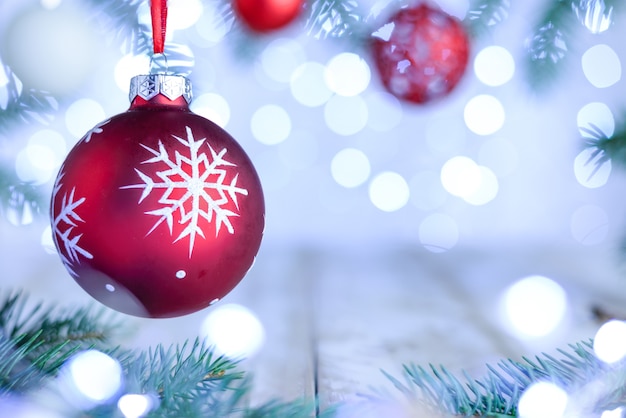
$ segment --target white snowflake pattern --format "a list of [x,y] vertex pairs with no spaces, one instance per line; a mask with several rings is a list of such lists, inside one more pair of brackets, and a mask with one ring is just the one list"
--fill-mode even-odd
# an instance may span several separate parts
[[[187,225],[173,242],[178,241],[185,237],[189,236],[189,258],[192,254],[196,235],[206,238],[199,224],[202,218],[210,223],[215,222],[216,237],[224,226],[231,235],[235,232],[230,217],[240,215],[224,206],[232,201],[239,210],[237,194],[248,195],[248,190],[237,186],[238,172],[229,183],[225,183],[227,171],[224,167],[237,165],[224,159],[227,149],[217,152],[206,142],[210,157],[199,149],[205,144],[206,138],[196,140],[190,127],[186,127],[187,139],[171,135],[189,150],[189,155],[185,156],[176,151],[173,161],[162,143],[158,142],[158,151],[142,144],[142,147],[155,156],[141,163],[164,163],[168,168],[155,172],[159,180],[154,179],[135,168],[135,170],[144,183],[125,186],[121,189],[139,188],[143,190],[138,203],[142,202],[154,189],[165,189],[158,201],[163,207],[144,213],[160,217],[146,235],[152,233],[161,223],[166,222],[172,236],[173,216],[177,211],[180,217],[179,223]],[[183,164],[190,166],[190,173],[183,168]],[[213,197],[209,192],[211,189],[219,198]],[[172,196],[182,193],[180,197]]]
[[[83,234],[74,234],[74,229],[78,226],[78,222],[85,222],[76,211],[79,206],[86,201],[85,196],[75,201],[75,186],[68,194],[64,194],[61,202],[61,206],[60,210],[52,222],[53,237],[59,248],[62,244],[67,256],[59,252],[62,262],[73,276],[78,276],[73,268],[75,263],[79,261],[79,254],[90,260],[94,256],[78,244]],[[52,203],[56,202],[57,195],[62,186],[60,181],[66,173],[60,173],[53,191],[52,198]],[[63,226],[66,229],[62,230]]]
[[103,132],[102,126],[106,125],[110,122],[110,118],[93,127],[85,136],[85,138],[84,142],[86,143],[90,142],[91,139],[94,134],[99,134]]

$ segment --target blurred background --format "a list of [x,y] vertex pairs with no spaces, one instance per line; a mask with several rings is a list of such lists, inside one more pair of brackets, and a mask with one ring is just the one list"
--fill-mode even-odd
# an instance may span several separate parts
[[[623,124],[626,99],[621,61],[626,57],[625,14],[613,13],[603,0],[587,1],[588,13],[578,13],[575,24],[558,39],[568,58],[555,76],[541,83],[527,64],[529,39],[552,2],[541,0],[511,2],[503,22],[471,40],[470,63],[456,90],[440,100],[422,105],[403,103],[384,89],[368,48],[349,36],[339,39],[307,33],[305,16],[281,30],[265,35],[252,35],[241,28],[222,1],[170,0],[166,49],[169,69],[190,76],[195,97],[190,108],[225,128],[243,146],[258,170],[265,192],[267,225],[258,263],[291,265],[294,248],[313,248],[340,258],[345,251],[356,264],[368,254],[385,253],[399,247],[425,256],[447,256],[461,283],[466,269],[463,263],[477,249],[499,259],[506,254],[519,268],[527,251],[550,258],[553,266],[589,261],[587,286],[606,277],[619,278],[621,242],[626,232],[625,173],[609,160],[600,164],[585,146],[585,128],[596,125],[609,137]],[[147,2],[118,2],[119,8],[93,0],[1,0],[0,5],[0,124],[0,164],[8,175],[33,184],[46,198],[39,214],[30,205],[4,204],[0,221],[0,259],[3,287],[26,288],[44,298],[73,303],[91,300],[67,275],[54,250],[47,218],[47,201],[58,169],[72,146],[94,125],[127,109],[129,78],[150,71],[150,56],[136,52],[132,27],[149,37],[149,8]],[[134,339],[140,345],[195,335],[201,320],[193,316],[182,322],[149,323]],[[357,3],[368,19],[361,27],[372,27],[392,2],[368,0]],[[12,117],[11,99],[29,89],[48,92],[25,105],[27,117]],[[469,1],[444,0],[436,2],[445,12],[464,20],[470,7]],[[477,292],[489,293],[490,282],[474,271],[466,280],[477,280]],[[512,280],[531,268],[500,275]],[[307,276],[295,269],[294,277]]]

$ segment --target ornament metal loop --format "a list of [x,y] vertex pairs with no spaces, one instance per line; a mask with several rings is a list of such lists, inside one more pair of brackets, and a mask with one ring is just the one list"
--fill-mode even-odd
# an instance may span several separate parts
[[146,75],[139,75],[135,76],[131,79],[130,86],[129,98],[131,102],[138,96],[148,101],[160,93],[169,99],[174,100],[182,96],[188,104],[192,101],[191,81],[184,76],[163,74],[150,74]]
[[[157,54],[151,54],[150,59],[150,74],[168,74],[169,67],[167,57],[164,53],[159,53]],[[157,58],[162,58],[164,65],[161,65],[160,61],[161,60]]]

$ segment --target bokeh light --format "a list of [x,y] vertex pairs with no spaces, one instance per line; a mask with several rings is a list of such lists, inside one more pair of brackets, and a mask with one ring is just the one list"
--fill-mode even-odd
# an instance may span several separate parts
[[608,363],[614,363],[619,361],[626,357],[626,322],[618,320],[610,320],[602,325],[597,332],[593,341],[593,347],[595,355],[602,361]]
[[56,8],[61,4],[61,0],[40,0],[40,3],[43,8],[50,10],[52,10]]
[[116,84],[123,92],[128,93],[131,78],[140,74],[148,74],[150,67],[150,58],[146,55],[140,55],[126,54],[116,64],[114,70],[114,77]]
[[540,381],[532,384],[527,387],[520,397],[518,408],[518,413],[520,418],[562,418],[566,410],[568,401],[568,395],[563,389],[551,382]]
[[125,394],[120,397],[117,403],[118,408],[125,418],[139,418],[148,414],[155,406],[155,397],[143,394]]
[[442,185],[450,194],[463,198],[470,196],[478,190],[480,186],[482,178],[482,173],[480,167],[470,158],[463,156],[457,156],[446,161],[442,167],[440,176]]
[[605,240],[609,230],[609,221],[606,212],[600,207],[593,205],[585,205],[575,210],[572,215],[570,223],[571,231],[573,238],[580,243],[584,245],[596,245],[601,243]]
[[38,184],[43,184],[51,180],[64,159],[67,151],[65,141],[61,134],[56,131],[48,129],[43,129],[33,134],[29,139],[25,147],[17,155],[15,161],[15,167],[18,177],[23,181]]
[[281,38],[271,41],[263,51],[260,57],[260,64],[266,74],[275,81],[283,83],[289,83],[295,70],[304,63],[306,56],[301,44],[293,40],[285,38]]
[[471,193],[462,197],[466,202],[473,205],[478,206],[486,204],[492,201],[497,195],[499,188],[499,183],[496,175],[489,168],[482,166],[478,166],[480,173],[480,181],[477,188]]
[[359,96],[347,97],[335,95],[327,102],[324,108],[324,118],[327,125],[332,131],[340,135],[347,136],[353,135],[359,132],[366,126],[368,118],[368,109],[364,100]]
[[263,106],[256,110],[252,116],[250,125],[253,136],[260,142],[267,145],[272,145],[277,144],[285,140],[291,132],[292,125],[289,115],[285,109],[278,105],[270,104]]
[[338,152],[333,158],[331,162],[331,173],[334,180],[340,185],[349,188],[356,187],[364,183],[369,178],[370,172],[370,163],[368,157],[360,150],[353,148],[347,148]]
[[600,129],[605,136],[610,137],[614,134],[615,126],[615,120],[612,112],[606,104],[601,102],[591,102],[582,107],[577,114],[577,124],[582,136],[588,138],[592,135],[585,131],[592,125]]
[[567,300],[565,291],[558,283],[544,276],[534,275],[522,279],[507,288],[502,297],[501,301],[505,318],[510,324],[510,330],[520,337],[542,337],[554,332],[564,319],[567,308]]
[[210,120],[224,129],[230,120],[231,113],[229,104],[224,97],[216,93],[206,93],[195,98],[191,104],[190,109],[197,114]]
[[202,324],[200,334],[205,338],[207,343],[214,346],[217,352],[231,358],[251,358],[262,346],[265,339],[265,333],[263,325],[253,312],[244,306],[236,304],[226,304],[215,308],[209,313]]
[[371,76],[371,72],[367,63],[358,55],[354,53],[345,52],[337,55],[328,62],[324,73],[327,86],[333,92],[342,96],[354,96],[359,94],[367,88],[370,82]]
[[192,26],[196,23],[203,12],[203,6],[201,0],[168,0],[167,25],[167,30],[179,30],[186,29]]
[[400,209],[406,205],[409,200],[410,192],[408,185],[404,178],[400,174],[393,172],[387,171],[379,174],[372,179],[369,186],[369,196],[372,203],[379,209],[386,212],[392,212]]
[[63,392],[69,401],[77,406],[94,405],[106,402],[118,393],[122,387],[123,383],[122,369],[119,362],[106,354],[96,350],[87,350],[74,355],[63,367],[60,377],[62,385],[68,387]]
[[479,135],[489,135],[494,133],[501,129],[505,121],[505,113],[504,108],[498,99],[490,95],[483,94],[476,96],[469,100],[464,109],[464,119],[467,126],[471,131]]
[[506,48],[499,46],[490,46],[481,50],[476,56],[474,60],[474,71],[478,79],[485,84],[489,86],[500,86],[506,83],[512,79],[515,72],[515,62],[512,55]]
[[24,84],[30,88],[47,91],[55,95],[66,95],[80,88],[88,79],[98,62],[99,40],[95,27],[90,23],[87,15],[73,3],[69,2],[62,7],[47,9],[30,2],[31,7],[23,8],[24,12],[16,16],[10,21],[0,41],[5,63],[10,66]]
[[448,251],[458,243],[459,237],[459,232],[457,222],[449,215],[441,213],[436,213],[430,215],[423,220],[420,224],[418,233],[420,241],[424,248],[432,252],[437,253]]
[[396,127],[401,121],[403,117],[403,113],[402,106],[396,97],[388,93],[381,91],[374,91],[364,97],[369,110],[368,115],[367,126],[373,130],[379,132],[386,132]]
[[612,86],[621,79],[622,72],[620,59],[616,52],[609,46],[605,44],[599,44],[588,49],[582,56],[582,66],[585,76],[592,85],[598,88],[604,88]]
[[315,107],[323,105],[333,96],[333,92],[329,89],[324,79],[325,70],[325,66],[319,63],[310,61],[303,64],[296,68],[293,73],[290,80],[290,90],[292,95],[296,101],[305,106],[311,107]]
[[595,150],[588,148],[580,152],[576,157],[574,161],[574,170],[575,176],[578,182],[585,187],[590,188],[596,188],[604,186],[609,179],[612,168],[611,160],[609,159],[598,165],[599,161],[603,156],[602,154],[594,155]]
[[463,156],[457,156],[446,161],[442,167],[440,175],[441,183],[446,191],[455,196],[460,197],[470,204],[475,205],[483,205],[489,202],[495,198],[499,189],[499,184],[497,176],[487,167],[478,165],[470,158]]
[[601,418],[622,418],[624,409],[621,407],[620,407],[610,410],[603,411],[600,417]]
[[81,138],[91,129],[97,124],[105,119],[106,114],[101,104],[92,99],[84,98],[82,99],[78,99],[68,106],[65,115],[65,123],[68,130],[75,138]]

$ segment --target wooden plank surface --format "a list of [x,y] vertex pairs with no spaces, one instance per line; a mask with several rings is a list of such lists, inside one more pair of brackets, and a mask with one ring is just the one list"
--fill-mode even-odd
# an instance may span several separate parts
[[[599,325],[590,312],[591,305],[598,302],[610,311],[623,314],[626,289],[616,261],[604,248],[517,247],[513,248],[455,249],[446,253],[434,254],[414,246],[397,243],[365,246],[302,246],[291,243],[269,243],[262,247],[254,267],[240,285],[218,304],[239,303],[255,313],[265,328],[265,343],[259,352],[242,363],[242,368],[254,376],[250,402],[255,405],[273,398],[285,400],[303,397],[312,401],[318,394],[321,410],[337,403],[357,404],[363,400],[358,394],[372,393],[372,388],[383,388],[393,394],[398,394],[379,370],[399,376],[402,363],[442,364],[455,373],[463,369],[477,375],[483,372],[485,363],[492,363],[504,357],[517,358],[563,347],[568,343],[592,337]],[[559,282],[568,293],[570,325],[566,333],[533,343],[516,340],[504,330],[496,306],[502,291],[517,279],[529,274],[543,274]],[[41,232],[36,228],[27,228],[18,243],[0,239],[0,260],[6,273],[5,288],[23,288],[32,293],[35,300],[47,300],[60,306],[94,303],[68,276],[55,255],[46,254],[40,246]],[[163,320],[149,320],[126,317],[130,330],[122,344],[141,348],[158,344],[173,344],[197,337],[203,320],[214,307],[185,317]],[[32,248],[29,254],[16,248]]]

